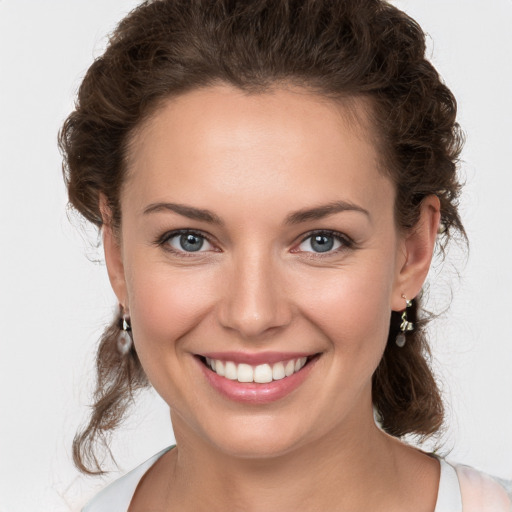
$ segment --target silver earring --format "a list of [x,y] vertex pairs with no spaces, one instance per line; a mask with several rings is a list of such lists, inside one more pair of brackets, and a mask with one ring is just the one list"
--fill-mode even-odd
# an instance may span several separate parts
[[412,301],[407,299],[402,293],[402,297],[406,302],[406,309],[402,313],[401,317],[402,321],[400,327],[400,331],[395,340],[396,345],[401,348],[405,346],[406,340],[406,333],[414,330],[414,324],[408,321],[407,312],[407,308],[412,307]]
[[131,334],[131,327],[129,323],[129,316],[124,312],[122,319],[122,329],[118,336],[117,341],[117,348],[120,354],[124,356],[129,352],[132,346],[133,342]]

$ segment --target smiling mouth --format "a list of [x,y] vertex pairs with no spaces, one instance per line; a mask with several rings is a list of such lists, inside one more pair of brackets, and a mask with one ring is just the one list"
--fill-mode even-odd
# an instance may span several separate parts
[[252,365],[244,363],[237,363],[228,360],[214,359],[202,356],[198,356],[202,363],[210,370],[219,376],[232,381],[237,381],[241,383],[258,383],[263,384],[285,379],[299,372],[312,361],[320,356],[320,354],[315,354],[310,356],[280,361],[273,363],[265,363],[256,365]]

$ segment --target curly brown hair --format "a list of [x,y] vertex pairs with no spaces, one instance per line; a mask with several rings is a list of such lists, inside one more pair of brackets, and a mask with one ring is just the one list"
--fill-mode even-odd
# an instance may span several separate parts
[[[456,101],[425,55],[425,35],[416,22],[392,5],[380,0],[148,0],[132,11],[116,28],[103,55],[90,66],[80,87],[75,109],[66,120],[58,138],[64,158],[63,168],[71,205],[100,229],[103,221],[99,206],[100,193],[107,198],[114,228],[121,223],[119,197],[124,178],[129,141],[135,130],[158,109],[164,100],[194,89],[223,82],[256,94],[280,83],[293,84],[333,99],[364,98],[370,107],[371,119],[379,139],[382,171],[392,179],[397,191],[395,212],[397,227],[407,230],[416,224],[422,199],[434,193],[440,199],[443,233],[439,246],[442,250],[453,235],[466,236],[456,207],[460,188],[456,171],[463,138],[456,120]],[[424,330],[427,318],[415,299],[410,318],[418,326],[401,349],[394,342],[400,317],[392,313],[388,344],[373,378],[373,403],[384,430],[395,437],[410,434],[427,436],[437,432],[443,423],[443,404],[430,365],[430,354]],[[88,425],[74,437],[74,462],[82,472],[101,474],[101,461],[96,457],[98,440],[108,448],[108,437],[119,424],[135,391],[149,385],[134,348],[125,357],[117,352],[115,340],[120,330],[119,315],[102,336],[97,355],[97,381],[93,409]]]

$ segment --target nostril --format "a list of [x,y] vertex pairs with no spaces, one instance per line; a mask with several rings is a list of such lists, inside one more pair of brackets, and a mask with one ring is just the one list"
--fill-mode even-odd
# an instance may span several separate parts
[[252,265],[250,273],[248,267],[242,267],[232,282],[226,284],[223,299],[217,303],[217,319],[224,329],[235,331],[244,339],[253,339],[273,333],[290,324],[292,317],[291,308],[288,297],[279,284],[279,278],[268,266]]

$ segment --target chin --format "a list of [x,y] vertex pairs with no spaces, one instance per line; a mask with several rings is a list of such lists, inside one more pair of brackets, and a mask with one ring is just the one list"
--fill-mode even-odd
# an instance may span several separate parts
[[215,444],[217,449],[230,457],[242,459],[263,460],[275,458],[283,456],[294,450],[300,442],[297,438],[294,439],[289,436],[278,435],[270,433],[263,434],[260,432],[253,432],[217,440]]
[[301,447],[314,441],[318,436],[318,426],[310,425],[308,428],[308,418],[302,417],[293,419],[293,415],[277,414],[273,411],[266,415],[241,417],[237,416],[216,425],[211,425],[207,437],[218,450],[231,457],[247,459],[269,459],[283,456]]

